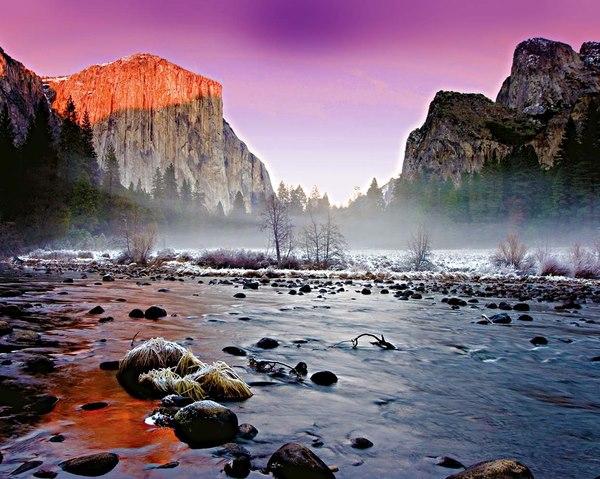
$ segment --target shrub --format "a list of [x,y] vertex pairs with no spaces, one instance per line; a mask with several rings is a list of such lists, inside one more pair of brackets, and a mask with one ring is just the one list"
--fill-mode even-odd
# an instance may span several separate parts
[[265,253],[242,250],[235,251],[219,249],[217,250],[207,251],[200,255],[197,261],[198,266],[210,267],[217,269],[235,268],[240,269],[253,269],[253,270],[265,268],[276,265],[277,261],[273,258],[268,257]]
[[511,233],[501,242],[500,242],[496,251],[492,257],[492,262],[497,266],[512,267],[519,271],[525,271],[531,269],[533,266],[533,262],[532,258],[528,256],[528,250],[525,244],[521,242],[519,236],[515,233]]
[[572,265],[573,276],[577,278],[586,279],[594,279],[600,277],[600,266],[599,262],[593,253],[585,248],[581,244],[577,243],[572,246],[570,253],[570,257]]
[[539,274],[542,276],[567,276],[570,274],[570,270],[565,264],[560,263],[558,259],[554,257],[548,256],[543,261],[539,263]]
[[431,246],[429,234],[423,227],[420,227],[414,235],[410,238],[408,245],[410,267],[415,270],[418,271],[423,269],[431,264],[429,258],[431,254]]
[[143,265],[147,265],[151,253],[156,244],[157,238],[157,228],[155,224],[144,224],[137,215],[133,214],[129,217],[124,217],[121,226],[121,237],[125,247],[123,254],[119,257],[119,263],[132,262]]

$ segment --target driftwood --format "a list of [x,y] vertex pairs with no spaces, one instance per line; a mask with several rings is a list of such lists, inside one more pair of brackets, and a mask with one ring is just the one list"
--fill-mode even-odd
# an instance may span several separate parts
[[369,337],[374,339],[370,344],[375,345],[385,350],[396,350],[397,348],[392,344],[385,340],[383,333],[380,338],[376,335],[369,333],[363,333],[352,339],[340,342],[335,344],[334,347],[344,343],[351,343],[354,350],[358,347],[359,339],[363,337]]

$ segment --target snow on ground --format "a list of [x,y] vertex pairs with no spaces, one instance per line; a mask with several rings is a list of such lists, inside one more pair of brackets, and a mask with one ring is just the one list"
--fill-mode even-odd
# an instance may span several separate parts
[[[499,275],[516,274],[511,268],[499,268],[492,263],[491,259],[494,249],[440,249],[432,251],[430,258],[432,273],[461,273],[469,275]],[[335,273],[355,274],[368,272],[377,273],[407,273],[411,270],[407,265],[408,252],[400,250],[352,250],[347,255],[345,265]],[[38,261],[52,263],[85,263],[93,261],[110,263],[119,256],[119,251],[114,250],[98,251],[52,250],[43,250],[39,249],[21,257],[25,260]],[[158,256],[166,259],[165,263],[180,271],[190,271],[206,274],[213,270],[196,264],[196,259],[208,250],[171,249],[156,253]],[[561,248],[554,248],[551,253],[560,258],[566,258],[568,251]],[[302,273],[321,273],[327,276],[331,271],[306,271]],[[244,271],[231,269],[230,274],[240,274]],[[223,270],[215,270],[223,274]]]

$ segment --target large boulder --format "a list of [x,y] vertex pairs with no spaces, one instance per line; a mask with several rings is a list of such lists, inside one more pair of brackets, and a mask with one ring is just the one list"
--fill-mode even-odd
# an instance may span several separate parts
[[106,474],[112,470],[119,463],[119,458],[117,454],[111,453],[99,453],[97,454],[88,455],[67,460],[60,464],[60,467],[65,471],[69,473],[82,476],[95,477]]
[[288,443],[283,446],[272,455],[268,462],[268,469],[276,478],[283,479],[334,479],[335,476],[325,463],[309,449],[297,443]]
[[161,338],[153,338],[130,350],[120,362],[117,377],[119,382],[131,395],[142,398],[158,398],[164,396],[164,392],[157,391],[151,382],[140,383],[139,376],[152,370],[176,366],[181,358],[187,351],[184,347],[174,342],[168,341]]
[[514,459],[498,459],[479,463],[469,467],[464,471],[447,477],[447,479],[533,479],[534,477],[529,468]]
[[177,434],[182,440],[193,446],[202,447],[212,447],[232,441],[238,433],[238,420],[236,415],[229,409],[213,401],[207,400],[202,401],[197,401],[180,409],[175,415],[173,419],[173,423]]

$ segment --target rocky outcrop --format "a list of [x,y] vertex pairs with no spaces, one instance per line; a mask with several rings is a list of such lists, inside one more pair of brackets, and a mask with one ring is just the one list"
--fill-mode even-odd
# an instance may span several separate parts
[[103,65],[95,65],[71,76],[45,79],[52,108],[59,115],[64,111],[68,98],[72,98],[80,114],[87,111],[93,126],[95,145],[101,164],[108,145],[114,145],[121,169],[121,181],[125,186],[139,182],[146,191],[150,191],[156,167],[164,171],[170,163],[174,164],[178,183],[187,178],[193,188],[197,188],[205,194],[206,207],[213,210],[220,201],[227,212],[238,190],[242,192],[250,209],[252,200],[272,191],[269,176],[264,166],[235,135],[223,118],[222,87],[218,82],[186,70],[159,57],[147,54],[137,54]]
[[426,120],[422,127],[411,132],[407,140],[403,175],[411,179],[418,174],[431,174],[445,178],[459,179],[462,172],[470,172],[479,170],[484,162],[494,158],[502,158],[510,152],[511,147],[502,143],[491,133],[489,123],[501,123],[512,115],[510,111],[480,94],[465,94],[441,91],[437,93],[430,106]]
[[26,134],[29,122],[34,112],[36,105],[41,101],[45,101],[43,90],[42,80],[37,75],[26,68],[19,62],[13,59],[9,56],[0,48],[0,109],[7,105],[15,131],[17,142],[22,142]]
[[540,38],[534,38],[520,43],[515,50],[510,76],[505,80],[497,97],[498,103],[525,113],[535,115],[542,114],[548,111],[558,112],[572,107],[582,95],[600,91],[600,70],[597,65],[598,61],[598,43],[590,42],[583,45],[581,55],[566,44]]
[[267,197],[273,193],[269,174],[264,164],[253,154],[249,150],[245,143],[238,138],[228,123],[224,119],[223,124],[223,152],[225,160],[225,168],[231,202],[239,190],[243,194],[247,210],[250,211],[254,208],[258,207],[263,198]]
[[581,126],[590,97],[600,92],[600,42],[584,42],[579,54],[566,44],[543,39],[531,39],[519,44],[515,51],[510,77],[505,80],[495,102],[481,95],[450,92],[438,92],[431,104],[425,123],[408,136],[402,175],[410,179],[423,174],[429,174],[458,181],[462,174],[478,171],[487,161],[499,161],[508,156],[516,146],[532,145],[542,167],[550,167],[554,164],[567,121],[572,117],[577,127]]

